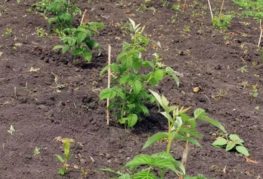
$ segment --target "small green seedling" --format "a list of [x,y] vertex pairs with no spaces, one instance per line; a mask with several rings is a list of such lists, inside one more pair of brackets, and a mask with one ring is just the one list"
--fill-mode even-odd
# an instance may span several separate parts
[[258,85],[256,84],[257,85],[252,85],[252,89],[251,90],[250,95],[255,98],[258,97],[259,93],[258,92]]
[[227,151],[236,150],[236,151],[242,155],[243,155],[247,157],[249,156],[249,152],[247,148],[244,145],[244,140],[240,138],[237,134],[231,134],[226,137],[219,137],[214,141],[212,145],[218,147],[226,148],[224,149]]
[[59,138],[58,141],[61,141],[63,145],[63,149],[64,151],[63,155],[60,155],[56,154],[56,158],[62,165],[58,170],[58,174],[63,176],[69,172],[69,168],[70,166],[69,162],[71,155],[71,144],[74,143],[74,140],[69,138]]
[[46,31],[44,31],[46,30],[40,27],[38,27],[34,30],[36,30],[36,35],[41,38],[42,38],[48,35]]
[[61,41],[62,41],[62,45],[57,45],[52,49],[56,50],[60,50],[63,54],[67,52],[71,53],[74,57],[79,57],[83,58],[86,62],[90,62],[92,59],[92,50],[99,47],[99,45],[92,37],[97,33],[104,28],[104,27],[103,23],[93,22],[89,22],[91,23],[80,25],[79,27],[75,28],[68,28],[64,30],[63,31],[60,37]]
[[40,148],[36,146],[33,151],[33,156],[37,156],[40,155],[41,151],[40,153]]
[[9,129],[10,130],[7,130],[8,133],[12,135],[14,134],[16,130],[15,129],[13,125],[11,125]]
[[231,15],[224,15],[222,14],[218,16],[214,16],[212,20],[212,25],[217,28],[219,29],[223,29],[223,30],[227,29],[230,25],[233,18],[233,16]]
[[13,32],[13,29],[8,27],[6,28],[5,28],[3,33],[2,36],[7,37],[8,37],[12,36]]

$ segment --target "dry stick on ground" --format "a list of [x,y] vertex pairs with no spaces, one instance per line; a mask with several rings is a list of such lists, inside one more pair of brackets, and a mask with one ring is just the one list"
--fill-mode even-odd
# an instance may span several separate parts
[[213,19],[213,14],[211,6],[210,0],[208,0],[208,4],[210,12],[211,18],[212,21]]
[[262,20],[260,20],[260,34],[258,44],[258,46],[259,48],[261,43],[263,32]]
[[[110,88],[111,84],[111,67],[110,69],[111,61],[111,45],[109,45],[108,48],[108,86],[106,87]],[[106,115],[107,125],[109,125],[110,118],[110,114],[109,109],[110,101],[108,97],[106,107]]]
[[80,25],[82,25],[86,15],[87,11],[87,9],[85,9],[82,16],[80,23]]
[[221,17],[224,6],[224,4],[225,0],[222,0],[222,3],[220,9],[219,17]]

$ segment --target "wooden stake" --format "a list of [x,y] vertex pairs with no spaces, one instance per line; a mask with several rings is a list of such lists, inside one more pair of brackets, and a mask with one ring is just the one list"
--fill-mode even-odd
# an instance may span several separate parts
[[[106,87],[110,88],[111,84],[111,67],[110,69],[111,61],[111,45],[109,45],[108,48],[108,86]],[[108,97],[106,107],[106,115],[107,125],[109,125],[110,118],[110,114],[109,109],[110,101]]]
[[224,4],[225,0],[222,0],[222,2],[220,10],[219,17],[221,17],[224,6]]
[[82,16],[81,20],[80,25],[82,25],[86,15],[87,11],[87,9],[85,9],[82,15]]
[[210,12],[211,18],[212,21],[213,19],[213,14],[211,6],[210,0],[208,0],[208,4]]
[[260,20],[260,34],[258,44],[258,46],[259,48],[261,43],[263,32],[262,20]]

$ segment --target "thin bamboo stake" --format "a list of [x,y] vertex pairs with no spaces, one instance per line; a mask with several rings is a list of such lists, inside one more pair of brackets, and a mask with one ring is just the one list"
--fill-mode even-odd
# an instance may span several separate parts
[[214,17],[213,14],[211,6],[210,0],[208,0],[208,4],[210,12],[211,18],[212,21]]
[[[108,83],[107,87],[110,88],[111,84],[111,67],[110,69],[111,61],[111,45],[108,45]],[[109,125],[110,119],[110,113],[109,109],[110,101],[108,97],[106,107],[106,115],[107,125]]]
[[258,44],[258,46],[259,48],[261,43],[263,32],[262,20],[260,20],[260,34]]
[[80,25],[82,25],[86,15],[87,11],[87,9],[85,9],[82,15],[82,16],[81,20]]
[[221,17],[224,6],[224,4],[225,0],[222,0],[222,3],[220,9],[219,17]]

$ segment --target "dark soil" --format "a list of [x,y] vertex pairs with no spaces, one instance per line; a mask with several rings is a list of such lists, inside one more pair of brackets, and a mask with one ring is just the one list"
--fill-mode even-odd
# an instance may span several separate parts
[[[77,167],[87,170],[88,174],[87,178],[96,179],[110,178],[108,174],[103,173],[98,169],[109,167],[120,170],[123,164],[140,152],[143,144],[149,135],[166,128],[160,115],[154,113],[140,124],[133,130],[128,130],[116,125],[106,126],[105,117],[105,103],[99,101],[98,96],[100,89],[106,87],[106,81],[99,74],[107,59],[107,45],[112,44],[114,58],[121,47],[122,42],[130,37],[122,29],[122,25],[129,17],[146,26],[146,33],[156,42],[161,42],[161,48],[154,47],[163,58],[165,64],[169,65],[182,74],[180,88],[176,87],[172,80],[166,79],[157,90],[163,93],[174,103],[194,108],[201,107],[207,110],[211,117],[215,118],[222,122],[229,132],[239,134],[244,140],[251,153],[251,159],[256,160],[259,164],[249,163],[239,155],[215,148],[210,145],[215,138],[216,129],[206,124],[201,124],[200,129],[204,135],[201,148],[192,147],[187,167],[187,172],[192,175],[201,173],[209,178],[228,179],[259,179],[263,177],[263,145],[262,141],[263,133],[263,74],[262,61],[256,47],[259,31],[257,23],[249,19],[235,18],[229,30],[225,31],[215,30],[211,25],[206,1],[190,1],[185,11],[176,13],[168,7],[162,7],[158,0],[154,1],[152,6],[157,10],[154,15],[152,10],[138,11],[142,0],[124,1],[98,0],[93,1],[89,4],[83,0],[81,4],[82,9],[88,8],[88,20],[104,21],[106,28],[96,39],[102,46],[102,55],[95,52],[93,62],[86,66],[66,55],[61,55],[52,51],[52,47],[58,43],[58,38],[52,34],[42,38],[36,35],[36,28],[40,27],[48,31],[47,23],[42,17],[31,10],[32,0],[22,0],[19,5],[16,0],[1,0],[0,7],[0,106],[0,179],[25,179],[29,178],[40,179],[62,178],[56,173],[59,165],[54,156],[62,153],[61,144],[54,139],[59,136],[73,138],[76,142],[72,150],[73,154],[72,161]],[[81,170],[75,169],[63,178],[81,178]],[[251,85],[257,84],[259,95],[255,98],[251,96]],[[239,8],[228,2],[226,9],[234,11]],[[40,147],[40,155],[34,156],[33,151],[35,147]],[[16,130],[12,135],[7,132],[12,124]],[[157,146],[145,152],[152,152],[162,148]],[[247,65],[247,72],[242,73],[239,69]],[[8,28],[13,29],[11,34],[3,35]],[[197,93],[192,92],[194,87],[198,87],[202,90]],[[215,7],[220,7],[220,2],[212,1]],[[249,84],[245,87],[241,84],[245,82]],[[182,151],[180,145],[176,151]]]

